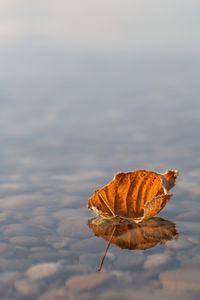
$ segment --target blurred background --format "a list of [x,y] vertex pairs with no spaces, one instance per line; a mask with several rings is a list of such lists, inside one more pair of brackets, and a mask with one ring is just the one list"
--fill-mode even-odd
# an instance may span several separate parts
[[[49,187],[52,191],[52,180],[61,179],[71,182],[82,182],[87,178],[91,182],[96,179],[99,185],[106,183],[116,172],[138,169],[148,169],[163,172],[167,169],[178,169],[182,177],[181,183],[184,187],[191,178],[191,184],[200,173],[200,165],[199,150],[200,146],[199,131],[200,122],[199,77],[200,48],[199,31],[200,22],[199,15],[200,1],[171,0],[162,2],[158,0],[147,1],[143,0],[112,0],[108,1],[86,0],[65,1],[37,0],[7,0],[0,3],[0,115],[0,172],[2,187],[8,188],[4,193],[16,193],[16,189],[36,189]],[[88,188],[87,197],[92,191]],[[57,187],[55,183],[54,193]]]

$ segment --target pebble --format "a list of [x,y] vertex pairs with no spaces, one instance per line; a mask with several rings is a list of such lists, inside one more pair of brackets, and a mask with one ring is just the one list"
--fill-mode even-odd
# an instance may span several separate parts
[[107,259],[111,260],[109,261],[114,261],[116,259],[115,254],[109,251],[108,251],[106,255]]
[[19,280],[16,280],[14,283],[14,285],[19,294],[23,295],[24,296],[33,295],[38,293],[40,289],[40,285],[38,281],[35,281],[27,279],[23,279]]
[[10,238],[10,242],[12,243],[19,244],[26,246],[37,244],[39,243],[39,239],[35,238],[36,237],[26,236],[17,236]]
[[123,299],[130,300],[135,299],[137,298],[133,298],[134,292],[132,291],[130,292],[126,290],[117,290],[119,289],[114,290],[110,289],[112,290],[107,290],[102,292],[99,297],[98,300],[103,300],[107,299],[112,300],[119,300]]
[[155,298],[155,296],[153,292],[154,291],[152,287],[148,289],[148,288],[145,287],[137,289],[138,288],[134,286],[134,288],[121,288],[120,290],[118,286],[116,289],[112,289],[108,290],[102,292],[99,297],[98,300],[102,300],[106,299],[113,300],[119,300],[123,299],[128,300],[133,300],[137,299],[144,300],[157,300],[161,298]]
[[46,242],[54,248],[56,249],[60,249],[66,247],[67,247],[73,243],[74,239],[65,237],[58,237],[54,236],[56,237],[47,237],[45,240]]
[[[115,283],[116,281],[118,282],[116,286],[117,287],[118,287],[120,283],[121,288],[123,286],[127,286],[127,284],[132,286],[133,282],[132,284],[132,275],[131,277],[132,272],[123,270],[115,269],[112,268],[109,272],[109,274],[112,274],[115,278]],[[104,270],[104,268],[101,269]],[[134,273],[137,274],[137,273],[138,272]]]
[[38,300],[69,300],[67,299],[71,300],[75,298],[73,296],[69,297],[69,293],[67,289],[67,288],[63,287],[65,288],[58,288],[50,290],[41,295]]
[[147,256],[147,258],[144,264],[144,267],[145,269],[158,268],[161,266],[165,265],[165,264],[169,263],[170,259],[170,258],[169,254],[165,253],[160,253],[162,254],[154,254]]
[[60,263],[55,263],[51,262],[53,263],[45,263],[37,264],[31,267],[27,270],[25,274],[29,279],[33,280],[37,280],[43,278],[45,278],[51,276],[60,271],[61,271],[62,267]]
[[171,271],[168,271],[160,273],[159,278],[163,286],[167,291],[171,291],[176,292],[181,291],[181,292],[189,290],[190,291],[199,292],[200,294],[200,279],[199,281],[200,275],[200,270],[188,269],[183,268],[185,269],[179,269]]
[[85,274],[71,277],[66,281],[66,285],[70,290],[77,291],[81,292],[90,290],[96,288],[104,283],[106,283],[114,277],[112,274],[106,273],[96,273]]
[[124,288],[118,289],[120,288],[106,290],[101,293],[98,298],[98,300],[103,300],[107,299],[112,300],[119,300],[123,299],[128,300],[137,300],[135,299],[144,300],[161,300],[159,299],[166,300],[196,300],[200,298],[198,297],[194,298],[184,292],[183,293],[177,294],[173,292],[167,291],[158,287],[157,288],[155,283],[150,282],[151,286],[140,288],[142,287],[138,288],[135,286],[132,288]]

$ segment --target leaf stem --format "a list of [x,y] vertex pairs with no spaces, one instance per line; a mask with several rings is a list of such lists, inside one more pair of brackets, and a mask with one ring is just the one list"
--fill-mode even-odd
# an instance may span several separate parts
[[116,225],[113,230],[107,246],[106,248],[102,259],[98,269],[98,272],[100,272],[103,265],[104,260],[106,256],[108,250],[113,237],[114,233],[116,229]]
[[116,216],[115,214],[105,199],[101,193],[102,192],[98,192],[98,194],[100,198],[104,203],[110,211],[115,218]]

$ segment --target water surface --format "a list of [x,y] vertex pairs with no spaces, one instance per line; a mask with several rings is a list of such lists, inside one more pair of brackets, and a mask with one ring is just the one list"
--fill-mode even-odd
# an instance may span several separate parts
[[[199,130],[200,124],[199,79],[199,41],[198,37],[199,19],[197,13],[199,6],[198,1],[169,1],[161,5],[160,1],[129,1],[125,2],[115,1],[73,1],[62,1],[58,4],[44,0],[37,1],[6,1],[2,1],[1,18],[0,60],[1,64],[0,85],[0,188],[0,271],[0,287],[2,299],[104,299],[199,299],[200,255],[200,210],[199,195],[200,162],[199,153],[200,147]],[[144,169],[163,173],[167,169],[178,169],[180,175],[172,191],[174,196],[158,216],[174,226],[177,233],[164,243],[159,241],[153,246],[145,249],[123,249],[111,243],[100,274],[97,270],[108,242],[104,238],[95,236],[87,224],[95,215],[86,208],[87,199],[92,196],[94,190],[102,187],[110,181],[115,173],[120,171],[127,172],[135,169]],[[151,238],[155,238],[155,233],[151,233]]]

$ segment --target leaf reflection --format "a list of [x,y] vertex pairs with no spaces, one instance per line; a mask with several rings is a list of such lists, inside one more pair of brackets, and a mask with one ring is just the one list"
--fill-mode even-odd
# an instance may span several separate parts
[[157,217],[152,218],[146,221],[144,221],[138,224],[122,223],[119,221],[114,222],[110,220],[104,219],[101,217],[97,217],[88,220],[88,226],[93,232],[95,236],[103,238],[105,240],[109,241],[109,243],[104,254],[99,270],[100,271],[107,251],[111,243],[122,249],[137,250],[143,250],[154,247],[159,243],[164,244],[169,240],[173,238],[178,239],[178,234],[176,230],[175,223],[161,218]]

